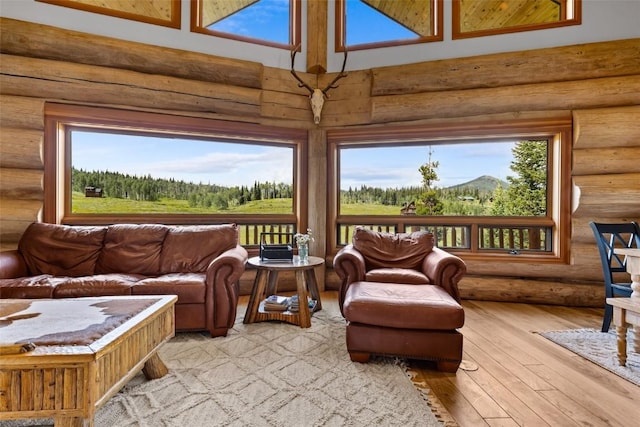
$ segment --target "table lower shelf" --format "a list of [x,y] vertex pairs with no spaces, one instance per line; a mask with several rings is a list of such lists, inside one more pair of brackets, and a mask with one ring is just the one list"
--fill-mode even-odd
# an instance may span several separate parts
[[[293,312],[288,310],[284,311],[270,310],[264,310],[264,301],[262,301],[256,314],[253,322],[268,321],[280,321],[299,326],[301,324],[299,312]],[[312,300],[313,305],[308,308],[311,315],[320,308],[316,300]]]

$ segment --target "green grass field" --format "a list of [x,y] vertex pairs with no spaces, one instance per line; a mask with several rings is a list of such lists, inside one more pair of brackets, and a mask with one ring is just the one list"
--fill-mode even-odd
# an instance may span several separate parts
[[[245,204],[224,209],[197,207],[190,207],[186,200],[163,199],[155,202],[139,201],[126,199],[110,198],[96,198],[86,197],[81,193],[74,191],[72,201],[72,211],[76,214],[123,214],[127,213],[140,214],[146,213],[191,214],[287,214],[293,213],[292,199],[272,199],[253,201]],[[401,206],[391,206],[374,203],[357,203],[353,204],[342,204],[340,215],[360,215],[364,216],[375,215],[400,215]],[[461,214],[470,214],[460,209],[478,205],[478,202],[453,202],[451,207],[445,200],[445,214],[449,211],[464,212]]]
[[253,201],[243,205],[221,210],[214,208],[190,207],[187,200],[162,199],[154,202],[112,198],[97,198],[85,197],[82,193],[74,192],[72,199],[72,211],[76,214],[87,214],[108,213],[113,214],[132,213],[136,214],[149,213],[190,214],[227,214],[231,213],[254,214],[288,214],[293,212],[292,199],[273,199],[258,201]]

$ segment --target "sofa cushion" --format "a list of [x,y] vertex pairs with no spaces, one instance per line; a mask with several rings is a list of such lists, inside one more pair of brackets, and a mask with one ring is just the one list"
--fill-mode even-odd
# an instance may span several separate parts
[[0,279],[0,299],[6,299],[11,298],[16,299],[53,298],[53,292],[56,283],[51,280],[53,276],[46,274],[45,275],[41,275],[11,279]]
[[354,248],[358,250],[364,257],[367,270],[378,268],[394,268],[421,269],[422,260],[431,252],[434,245],[434,235],[424,230],[411,233],[395,233],[378,232],[358,227],[355,231],[352,239]]
[[25,231],[19,242],[19,251],[22,253],[31,275],[49,274],[55,276],[82,276],[94,274],[97,261],[102,248],[107,228],[99,226],[68,226],[44,223],[32,223]]
[[206,274],[202,273],[176,273],[146,278],[136,283],[131,290],[132,295],[177,295],[178,299],[177,303],[180,304],[190,303],[203,304],[205,301],[206,285],[205,287]]
[[100,274],[109,273],[127,273],[147,275],[157,275],[160,270],[160,256],[162,245],[168,231],[169,227],[157,224],[116,224],[108,227],[104,240],[104,246],[96,264],[96,273]]
[[189,272],[205,272],[210,262],[225,251],[234,248],[238,243],[238,227],[234,224],[217,225],[170,226],[165,239],[160,257],[160,273]]
[[124,274],[100,274],[91,276],[67,278],[62,277],[53,279],[59,282],[55,287],[53,294],[54,298],[88,297],[105,296],[130,295],[132,286],[144,276]]

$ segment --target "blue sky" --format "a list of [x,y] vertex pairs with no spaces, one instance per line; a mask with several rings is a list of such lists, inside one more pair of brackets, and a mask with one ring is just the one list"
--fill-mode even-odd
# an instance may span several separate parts
[[429,149],[431,149],[431,160],[440,163],[436,170],[439,180],[433,184],[437,187],[447,187],[467,182],[483,175],[489,175],[504,180],[513,173],[509,168],[513,157],[511,151],[513,143],[498,142],[494,143],[441,145],[414,147],[395,147],[358,149],[358,148],[342,150],[341,161],[341,189],[355,188],[363,185],[385,188],[393,188],[407,186],[422,186],[422,177],[417,169],[429,160]]
[[[226,186],[242,185],[251,186],[255,181],[292,183],[292,152],[290,148],[197,140],[88,133],[75,131],[73,135],[72,150],[72,166],[89,171],[109,171],[140,176],[181,180],[195,183],[216,184]],[[364,185],[385,188],[394,188],[406,186],[420,186],[423,181],[417,169],[429,160],[429,146],[413,147],[359,148],[343,149],[340,160],[341,172],[341,185],[342,189],[355,188]],[[482,175],[490,175],[504,180],[510,172],[511,153],[512,143],[501,143],[431,145],[432,161],[439,161],[437,187],[446,187],[466,182]]]
[[[140,176],[150,175],[155,178],[171,178],[197,183],[209,183],[227,186],[240,185],[252,185],[255,181],[292,183],[292,150],[275,147],[155,138],[93,134],[89,137],[76,132],[73,147],[73,167],[89,170],[109,170]],[[428,161],[429,147],[397,147],[374,149],[343,149],[341,160],[341,185],[343,189],[365,185],[386,188],[422,185],[418,167]],[[432,145],[432,160],[440,162],[437,172],[440,179],[434,184],[441,188],[466,182],[482,175],[490,175],[504,180],[510,174],[511,144],[497,143],[493,144]],[[215,29],[288,44],[288,30],[289,0],[263,0],[218,23]],[[413,38],[414,34],[357,0],[347,0],[347,44],[366,43],[377,41]]]
[[[289,0],[262,0],[210,26],[212,30],[224,32],[286,44],[289,43],[288,21],[289,17]],[[416,34],[378,12],[374,9],[358,0],[347,0],[346,4],[347,14],[347,45],[417,38]]]
[[75,168],[90,171],[108,171],[140,176],[150,175],[154,178],[172,178],[189,182],[229,186],[240,185],[253,185],[254,181],[292,183],[292,150],[288,148],[232,143],[216,143],[208,141],[106,134],[77,132],[73,133],[72,152],[72,164]]

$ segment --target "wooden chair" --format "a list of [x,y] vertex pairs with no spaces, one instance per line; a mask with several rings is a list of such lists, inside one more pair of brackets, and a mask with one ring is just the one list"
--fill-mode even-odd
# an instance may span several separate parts
[[[631,282],[624,282],[616,281],[615,273],[626,273],[626,257],[614,253],[614,249],[619,248],[640,248],[640,228],[636,222],[620,223],[602,223],[590,222],[590,226],[595,236],[601,260],[604,277],[605,293],[605,298],[620,297],[630,297],[632,290],[630,286]],[[613,309],[610,305],[605,303],[605,312],[601,332],[607,332],[612,319]]]

